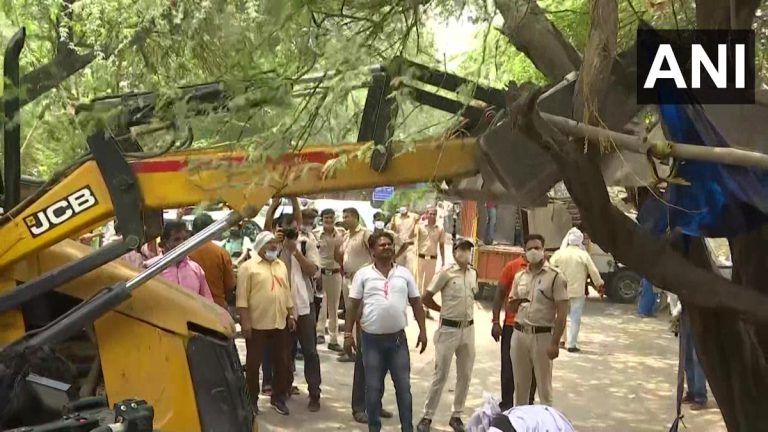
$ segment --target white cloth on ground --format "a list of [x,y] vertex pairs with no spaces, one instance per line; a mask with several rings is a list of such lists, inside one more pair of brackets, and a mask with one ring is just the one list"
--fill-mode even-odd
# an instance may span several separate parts
[[505,415],[517,432],[575,432],[573,425],[562,413],[551,407],[544,405],[528,405],[511,408],[502,414],[498,407],[499,400],[486,393],[484,397],[484,405],[469,419],[466,431],[471,432],[504,432],[499,429],[491,426],[494,416]]

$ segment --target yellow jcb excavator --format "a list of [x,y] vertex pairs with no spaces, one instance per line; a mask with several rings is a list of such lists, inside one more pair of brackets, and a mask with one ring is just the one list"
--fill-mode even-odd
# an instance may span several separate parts
[[[251,162],[243,152],[190,150],[154,156],[141,151],[135,142],[119,142],[112,137],[127,135],[98,130],[87,139],[90,153],[25,197],[21,193],[18,125],[6,126],[5,147],[4,213],[0,214],[0,430],[24,427],[24,431],[71,431],[114,430],[180,432],[249,431],[257,429],[234,343],[235,329],[232,319],[223,309],[155,276],[195,248],[244,218],[252,217],[272,195],[298,195],[461,178],[478,174],[477,140],[472,137],[418,141],[412,151],[393,157],[395,144],[386,137],[393,98],[387,98],[393,73],[385,67],[374,67],[357,144],[310,148],[265,162]],[[146,270],[137,269],[116,259],[160,234],[163,209],[223,201],[235,211],[196,235]],[[155,94],[133,93],[94,101],[90,109],[121,109],[125,129],[150,122]],[[483,109],[416,89],[423,103],[462,115],[472,128],[488,120]],[[115,217],[123,239],[95,250],[70,238]],[[217,83],[183,88],[185,103],[227,101],[231,96]],[[454,91],[466,81],[454,76],[422,67],[420,75],[423,82]],[[474,96],[488,107],[503,105],[503,92],[478,86]],[[24,33],[11,39],[6,56],[6,66],[19,56]],[[18,100],[13,94],[5,97],[6,118],[17,118]],[[5,69],[7,81],[18,86],[18,66]],[[380,145],[367,156],[358,156],[361,147],[372,142]],[[340,157],[348,160],[332,172],[327,170],[328,162]]]

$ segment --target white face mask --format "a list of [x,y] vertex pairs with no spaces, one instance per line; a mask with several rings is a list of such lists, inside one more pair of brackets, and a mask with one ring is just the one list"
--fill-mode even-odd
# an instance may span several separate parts
[[457,263],[462,264],[467,264],[470,262],[471,256],[471,251],[469,250],[463,250],[459,249],[459,250],[454,251],[454,258]]
[[274,261],[278,258],[279,252],[280,251],[275,251],[271,250],[265,252],[265,258],[269,261]]
[[399,210],[400,214],[402,215],[406,215],[407,213],[407,208],[403,207],[402,206]]
[[539,262],[544,258],[544,254],[543,250],[537,249],[526,250],[526,258],[529,263],[535,264]]
[[375,229],[382,230],[385,228],[385,225],[383,221],[375,221],[374,224]]

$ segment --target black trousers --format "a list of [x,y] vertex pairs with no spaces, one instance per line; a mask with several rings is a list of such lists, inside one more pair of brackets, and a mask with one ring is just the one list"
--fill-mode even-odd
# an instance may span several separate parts
[[[501,345],[501,384],[502,406],[511,407],[514,405],[514,393],[515,389],[514,378],[514,373],[510,353],[512,336],[514,332],[514,327],[510,325],[504,325],[502,330]],[[529,404],[533,404],[536,391],[536,384],[535,377],[533,377],[530,392]]]
[[[308,387],[308,391],[311,398],[320,398],[321,373],[319,356],[317,351],[316,338],[316,315],[313,304],[310,309],[310,314],[304,315],[298,317],[296,330],[292,335],[294,340],[298,340],[304,360],[304,374]],[[289,384],[293,385],[293,373]]]

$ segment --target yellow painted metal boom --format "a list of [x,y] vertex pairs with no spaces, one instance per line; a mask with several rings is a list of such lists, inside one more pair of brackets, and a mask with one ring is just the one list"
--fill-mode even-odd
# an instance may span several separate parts
[[[369,188],[382,185],[398,185],[468,176],[479,172],[475,156],[477,141],[473,138],[428,140],[416,142],[412,150],[394,157],[386,170],[378,174],[370,168],[368,158],[360,155],[363,144],[307,148],[301,152],[288,154],[278,160],[251,162],[243,152],[201,150],[181,152],[158,157],[131,161],[130,165],[138,181],[145,209],[176,208],[204,203],[222,202],[245,214],[249,208],[258,210],[274,195],[293,196]],[[0,229],[0,276],[8,266],[114,217],[114,210],[104,179],[95,162],[91,160],[81,165]]]

